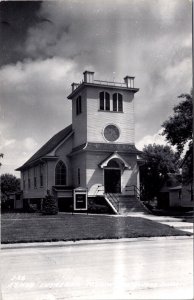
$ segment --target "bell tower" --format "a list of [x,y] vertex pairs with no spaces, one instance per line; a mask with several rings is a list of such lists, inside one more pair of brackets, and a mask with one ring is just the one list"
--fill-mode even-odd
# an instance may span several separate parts
[[87,142],[102,143],[133,144],[135,143],[134,138],[134,94],[140,89],[134,88],[134,77],[130,76],[126,76],[123,82],[111,82],[100,80],[94,80],[94,72],[88,71],[83,72],[84,78],[81,84],[73,83],[72,86],[72,92],[68,97],[68,99],[72,99],[72,124],[75,136],[74,143],[75,147]]
[[81,179],[81,186],[86,187],[91,195],[95,194],[100,185],[104,192],[125,193],[126,185],[131,184],[137,185],[138,179],[137,155],[139,152],[135,147],[135,140],[134,133],[135,129],[134,120],[134,95],[139,89],[134,87],[134,77],[126,75],[123,82],[113,82],[95,79],[95,73],[90,71],[85,71],[83,80],[80,84],[72,83],[72,91],[68,98],[72,100],[72,118],[73,140],[72,161],[74,178],[72,182],[76,182],[77,173]]

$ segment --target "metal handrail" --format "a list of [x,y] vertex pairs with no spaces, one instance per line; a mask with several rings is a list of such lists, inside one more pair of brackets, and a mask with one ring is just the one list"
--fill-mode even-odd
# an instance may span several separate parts
[[131,186],[126,186],[126,189],[124,190],[129,191],[133,191],[134,192],[134,196],[138,197],[140,200],[141,193],[139,189],[138,189],[136,185],[129,185]]
[[[98,185],[96,190],[95,195],[97,195],[97,193],[104,190],[104,189],[103,185]],[[102,189],[101,190],[99,189],[101,186]]]
[[134,195],[136,198],[146,210],[150,213],[152,213],[140,198],[141,198],[141,192],[137,187],[136,185],[129,185],[131,186],[126,186],[126,189],[124,190],[129,191],[131,191],[131,189],[127,189],[128,188],[132,188],[132,191],[134,191]]
[[119,201],[116,196],[115,194],[111,193],[106,193],[107,196],[110,197],[117,211],[119,212]]

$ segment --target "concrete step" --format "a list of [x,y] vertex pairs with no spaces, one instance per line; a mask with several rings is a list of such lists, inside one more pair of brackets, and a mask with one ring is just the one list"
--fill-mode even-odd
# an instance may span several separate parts
[[132,212],[147,212],[146,208],[143,205],[135,196],[118,196],[119,204],[119,213],[122,214],[126,214]]

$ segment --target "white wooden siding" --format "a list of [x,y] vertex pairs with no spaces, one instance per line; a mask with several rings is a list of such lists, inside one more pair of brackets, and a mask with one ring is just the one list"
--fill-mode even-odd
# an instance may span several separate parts
[[103,131],[104,127],[108,124],[113,124],[117,125],[120,131],[120,138],[114,143],[134,143],[134,108],[133,93],[125,91],[120,92],[123,96],[123,112],[113,112],[99,111],[99,94],[101,91],[105,91],[109,92],[111,101],[112,101],[112,94],[119,91],[115,89],[114,91],[108,88],[104,89],[96,88],[91,88],[91,87],[87,89],[87,141],[92,142],[107,142],[103,136]]
[[[86,142],[87,128],[87,115],[86,96],[86,90],[83,90],[82,92],[73,99],[72,100],[72,127],[74,131],[74,135],[73,146],[74,147],[78,146]],[[76,115],[76,100],[79,95],[82,97],[82,113],[78,115]]]
[[73,185],[74,187],[78,187],[78,167],[80,170],[80,186],[82,187],[86,187],[86,153],[79,153],[81,154],[74,155],[72,158],[72,171]]

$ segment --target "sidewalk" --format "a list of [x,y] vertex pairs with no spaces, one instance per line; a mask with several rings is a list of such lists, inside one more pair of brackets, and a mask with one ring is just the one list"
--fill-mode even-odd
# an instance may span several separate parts
[[92,240],[87,240],[71,241],[67,241],[47,242],[20,243],[6,244],[1,244],[1,250],[18,249],[37,248],[58,247],[71,246],[77,246],[82,245],[82,246],[86,245],[105,244],[124,243],[144,241],[151,242],[151,241],[174,240],[182,240],[193,239],[193,236],[166,236],[161,237],[149,237],[129,238],[112,239]]
[[140,213],[130,213],[126,215],[132,217],[141,217],[150,220],[173,227],[180,230],[185,231],[192,233],[194,232],[193,228],[193,224],[194,223],[185,221],[185,216],[174,217],[168,216],[160,216],[148,214]]

